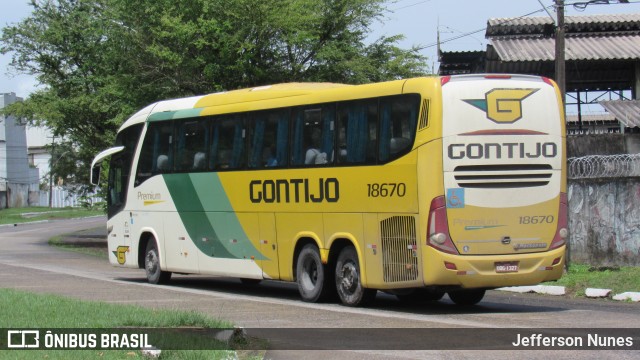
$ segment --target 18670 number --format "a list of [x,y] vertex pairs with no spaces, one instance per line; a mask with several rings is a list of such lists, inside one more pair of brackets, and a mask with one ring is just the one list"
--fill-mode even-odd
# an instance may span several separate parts
[[519,224],[529,225],[542,224],[549,224],[553,223],[555,219],[553,215],[541,215],[537,216],[520,216],[519,219]]
[[372,183],[367,185],[368,193],[368,197],[391,197],[395,196],[400,197],[404,197],[406,194],[406,183]]

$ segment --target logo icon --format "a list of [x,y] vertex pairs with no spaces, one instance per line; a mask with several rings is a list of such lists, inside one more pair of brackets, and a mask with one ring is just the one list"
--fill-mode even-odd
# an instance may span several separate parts
[[485,94],[485,99],[474,99],[462,100],[469,104],[485,112],[488,119],[497,123],[510,124],[522,118],[522,101],[540,89],[493,89]]
[[120,265],[124,265],[126,261],[126,255],[129,251],[129,246],[118,246],[116,250],[116,251],[111,252],[116,256],[118,262]]
[[39,348],[39,340],[40,334],[38,330],[9,330],[7,333],[7,348]]

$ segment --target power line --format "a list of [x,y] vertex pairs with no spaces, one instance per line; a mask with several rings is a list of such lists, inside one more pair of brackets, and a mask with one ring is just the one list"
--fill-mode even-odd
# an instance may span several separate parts
[[[473,35],[480,32],[484,31],[488,28],[484,26],[484,28],[469,32],[443,40],[421,47],[416,48],[416,50],[421,50],[433,47],[438,45],[456,40],[469,36]],[[497,25],[501,25],[517,20],[521,19],[539,12],[545,11],[546,8],[551,8],[555,5],[551,5],[546,7],[520,16],[515,18],[510,18],[497,24]]]
[[[583,11],[589,5],[607,5],[630,4],[639,4],[640,0],[626,0],[626,2],[621,2],[621,0],[615,0],[616,2],[609,0],[591,0],[589,1],[584,1],[567,4],[564,6],[573,6],[576,10]],[[446,43],[470,36],[483,31],[486,31],[487,27],[484,28],[468,32],[446,39],[420,47],[417,47],[416,50],[422,50],[440,45],[441,44]],[[510,18],[495,25],[502,25],[517,20],[521,19],[540,12],[547,11],[547,9],[554,8],[556,4],[554,4],[514,18]]]
[[393,13],[393,12],[415,6],[426,3],[432,1],[430,0],[424,0],[413,4],[407,5],[393,9],[388,10],[388,11]]
[[572,6],[578,11],[583,11],[590,5],[608,5],[625,4],[640,3],[638,0],[634,1],[628,0],[616,0],[613,3],[612,0],[592,0],[588,1],[575,2],[570,4],[566,4],[566,6]]

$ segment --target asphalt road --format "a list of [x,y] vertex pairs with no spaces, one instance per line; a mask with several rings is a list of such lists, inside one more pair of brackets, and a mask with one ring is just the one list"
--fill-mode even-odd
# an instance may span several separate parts
[[[470,333],[468,328],[478,328],[478,332],[507,328],[535,329],[548,328],[638,328],[640,323],[640,305],[600,300],[580,300],[531,294],[518,294],[490,291],[478,306],[464,309],[456,306],[446,298],[437,303],[409,305],[400,302],[393,296],[379,292],[374,305],[368,308],[350,308],[335,304],[310,304],[300,301],[295,284],[267,281],[255,286],[242,285],[237,279],[175,275],[170,285],[162,286],[146,284],[143,270],[114,268],[103,259],[50,247],[46,242],[51,236],[104,226],[106,219],[92,218],[0,227],[0,287],[19,289],[39,293],[52,293],[85,300],[94,300],[123,304],[135,304],[147,307],[195,310],[249,329],[294,328],[325,329],[346,335],[374,329],[385,329],[387,336],[396,333],[403,336],[415,329],[418,334],[425,329],[468,329],[460,333],[459,348],[464,348],[465,339]],[[347,359],[484,358],[537,358],[551,356],[558,358],[606,358],[625,359],[640,358],[640,351],[619,350],[613,351],[579,351],[491,350],[490,346],[482,351],[448,349],[440,350],[401,350],[386,349],[382,338],[373,338],[378,344],[353,345],[358,350],[340,351],[329,350],[305,351],[270,350],[265,357],[275,359],[297,359],[302,357],[312,359],[343,358]],[[634,333],[635,342],[640,344],[640,332],[636,329]]]

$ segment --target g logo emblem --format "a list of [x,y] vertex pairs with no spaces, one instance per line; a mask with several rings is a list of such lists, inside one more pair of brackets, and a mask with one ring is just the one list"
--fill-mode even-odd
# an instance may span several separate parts
[[120,265],[124,265],[126,261],[126,255],[129,251],[129,246],[118,246],[115,252],[114,250],[113,253],[116,257],[118,262]]
[[485,94],[485,99],[472,99],[464,101],[477,108],[482,110],[487,114],[487,118],[497,123],[507,124],[512,123],[522,118],[522,101],[540,89],[493,89]]

